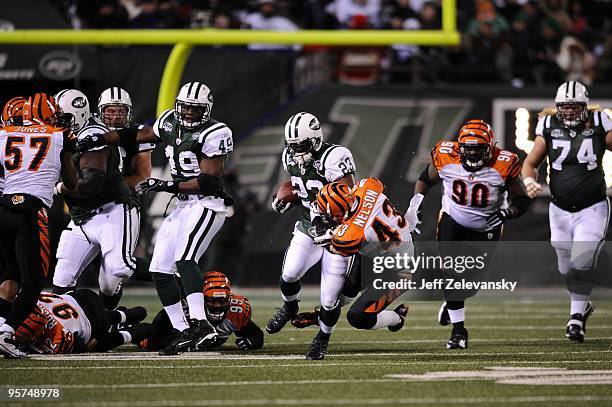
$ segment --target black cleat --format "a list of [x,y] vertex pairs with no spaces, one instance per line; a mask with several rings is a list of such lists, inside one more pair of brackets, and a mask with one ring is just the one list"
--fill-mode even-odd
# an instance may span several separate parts
[[400,330],[404,325],[405,319],[407,315],[409,308],[410,307],[406,304],[401,304],[395,308],[394,311],[396,313],[400,316],[401,322],[398,324],[393,326],[389,326],[388,329],[392,332],[396,332]]
[[309,312],[299,313],[294,316],[291,320],[291,324],[295,327],[300,329],[305,328],[309,326],[314,326],[318,325],[319,321],[319,314],[321,309],[321,305],[315,307],[314,312]]
[[193,346],[194,342],[190,335],[190,329],[192,328],[188,328],[183,331],[179,333],[177,330],[175,330],[174,339],[165,347],[159,350],[159,355],[166,356],[173,355],[177,355],[189,350]]
[[308,349],[306,356],[306,360],[322,360],[326,356],[330,335],[331,334],[326,334],[320,330],[319,332],[313,339]]
[[266,326],[266,331],[270,334],[274,334],[280,331],[296,314],[292,314],[288,311],[286,306],[281,307],[283,308],[278,308],[276,313],[268,322]]
[[131,343],[138,345],[142,341],[154,335],[154,328],[152,324],[148,323],[137,323],[131,326],[124,329],[126,331],[131,335],[132,339]]
[[206,320],[202,320],[190,319],[190,335],[193,340],[193,350],[206,350],[207,347],[215,341],[218,335],[214,327]]
[[120,325],[128,326],[142,322],[147,316],[147,310],[143,307],[138,306],[133,308],[119,307],[118,306],[117,311],[122,311],[126,317],[126,321]]
[[448,312],[447,303],[443,302],[439,310],[438,315],[438,321],[440,325],[445,326],[449,325],[451,322],[450,317]]
[[451,336],[447,343],[447,349],[466,349],[468,346],[468,331],[464,328],[453,328]]

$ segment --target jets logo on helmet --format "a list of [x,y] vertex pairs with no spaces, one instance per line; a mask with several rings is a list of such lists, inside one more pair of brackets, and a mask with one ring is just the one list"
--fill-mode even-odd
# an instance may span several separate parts
[[204,282],[203,289],[205,304],[205,309],[208,320],[213,323],[220,323],[225,317],[229,309],[231,297],[231,287],[229,279],[222,273],[217,271],[209,271],[204,276]]
[[81,130],[85,126],[91,115],[88,100],[84,93],[76,89],[65,89],[56,94],[56,99],[61,111],[60,124],[64,127],[74,132]]
[[190,82],[182,86],[176,99],[175,108],[175,117],[183,128],[195,128],[207,122],[210,118],[213,105],[213,98],[210,89],[204,84],[200,82]]
[[587,105],[590,101],[586,87],[578,81],[569,81],[564,83],[558,88],[555,99],[557,111],[557,117],[566,127],[574,127],[581,123],[587,122],[588,116],[588,109]]
[[132,121],[132,102],[129,93],[125,90],[119,87],[111,87],[104,90],[101,94],[98,100],[98,113],[101,119],[107,127],[112,130],[116,130],[124,128],[130,125]]
[[322,132],[320,122],[315,116],[310,113],[305,112],[301,112],[294,115],[286,122],[285,129],[285,142],[289,156],[302,168],[309,164],[312,160],[313,152],[318,151],[322,144]]
[[478,171],[488,164],[490,160],[494,144],[494,135],[491,126],[486,122],[482,120],[468,120],[461,129],[458,138],[460,159],[463,166],[467,171],[474,172]]

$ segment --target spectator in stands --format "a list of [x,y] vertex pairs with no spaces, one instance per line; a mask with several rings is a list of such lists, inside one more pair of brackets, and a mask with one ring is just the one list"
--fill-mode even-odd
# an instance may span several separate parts
[[552,18],[548,18],[541,22],[541,28],[538,37],[530,39],[530,50],[533,56],[532,72],[536,83],[540,85],[546,82],[559,82],[563,81],[563,75],[556,61],[556,58],[559,52],[559,47],[562,37],[562,33],[560,25],[556,19]]
[[123,28],[127,26],[128,22],[128,13],[124,6],[117,0],[79,0],[77,3],[77,14],[83,23],[83,28],[96,28],[100,29]]
[[[298,30],[298,26],[292,21],[286,17],[278,14],[277,6],[274,0],[258,0],[257,3],[259,7],[258,11],[247,15],[242,21],[243,28],[258,30],[287,31],[294,31]],[[255,50],[286,49],[290,47],[284,45],[266,44],[250,44],[248,49]]]
[[[335,0],[326,7],[326,12],[327,12],[335,17],[338,23],[340,28],[350,28],[351,23],[357,15],[363,17],[357,17],[358,20],[362,20],[364,16],[367,19],[368,25],[374,28],[381,28],[381,22],[380,18],[381,8],[381,0]],[[355,22],[352,23],[354,26]]]
[[594,73],[596,59],[584,44],[574,37],[568,36],[562,40],[560,47],[560,51],[556,58],[557,65],[564,71],[566,81],[578,81],[588,86],[592,84]]

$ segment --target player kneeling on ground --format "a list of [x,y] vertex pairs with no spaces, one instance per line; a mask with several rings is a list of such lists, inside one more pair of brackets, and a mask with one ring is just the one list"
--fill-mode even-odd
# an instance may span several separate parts
[[[246,297],[232,293],[229,279],[223,273],[212,271],[205,274],[205,281],[203,290],[205,301],[205,311],[208,319],[214,326],[218,334],[217,339],[206,349],[212,349],[224,344],[232,333],[236,335],[235,343],[240,350],[260,349],[263,347],[264,337],[263,332],[251,319],[252,313],[250,303]],[[162,349],[174,340],[175,336],[181,334],[173,328],[164,309],[158,313],[153,322],[155,333],[142,341],[138,345],[144,349],[153,351]]]
[[[407,221],[405,217],[395,209],[385,194],[385,187],[378,179],[368,178],[360,181],[353,193],[345,184],[331,183],[324,186],[317,196],[316,202],[319,211],[333,227],[322,237],[314,240],[317,244],[326,246],[330,252],[344,256],[351,256],[359,253],[371,255],[367,243],[381,245],[373,250],[383,253],[395,250],[409,250],[412,246],[411,232],[415,229],[417,219]],[[408,308],[407,304],[400,304],[392,311],[384,310],[404,292],[400,290],[377,289],[372,285],[368,285],[348,311],[347,318],[351,325],[359,329],[378,329],[386,327],[394,333],[403,327]],[[302,313],[292,320],[293,326],[302,327],[307,325],[304,321],[310,321],[316,325],[316,318],[312,318],[312,313]]]
[[146,310],[142,307],[110,311],[106,310],[100,297],[92,291],[87,289],[79,289],[62,295],[42,292],[33,310],[15,333],[15,343],[36,353],[55,354],[65,354],[85,352],[105,352],[127,343],[137,343],[144,338],[150,335],[153,329],[151,324],[145,323],[140,323],[147,315]]

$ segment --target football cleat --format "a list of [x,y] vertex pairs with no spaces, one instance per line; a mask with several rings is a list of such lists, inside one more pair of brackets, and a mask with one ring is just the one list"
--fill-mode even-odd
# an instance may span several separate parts
[[395,308],[394,311],[396,313],[400,316],[401,322],[398,324],[393,326],[389,326],[388,329],[392,332],[396,332],[400,330],[404,325],[405,319],[407,315],[409,308],[410,307],[406,304],[401,304]]
[[266,326],[266,331],[270,334],[274,334],[280,331],[286,324],[286,323],[290,321],[295,314],[293,315],[289,312],[285,306],[281,307],[283,308],[278,308],[276,313],[268,322]]
[[193,346],[192,350],[205,350],[213,343],[214,343],[218,335],[215,329],[209,321],[205,320],[198,320],[192,319],[190,322],[190,335],[193,340]]
[[177,355],[189,350],[193,345],[194,341],[190,335],[190,327],[181,332],[175,329],[173,335],[174,337],[169,344],[165,347],[159,350],[159,355],[166,356]]
[[13,335],[9,332],[0,332],[0,353],[4,355],[7,359],[18,359],[30,357],[27,353],[17,347],[13,339]]
[[320,331],[313,339],[308,349],[306,356],[306,360],[322,360],[326,356],[329,340],[330,334],[326,334]]
[[468,331],[464,328],[453,328],[451,336],[447,343],[447,349],[466,349],[468,346]]
[[300,329],[305,328],[309,326],[314,326],[318,325],[319,321],[319,314],[322,306],[316,306],[313,312],[309,312],[299,313],[294,316],[291,320],[291,324],[295,327]]
[[447,303],[443,302],[439,310],[438,315],[438,321],[440,325],[445,326],[449,325],[451,323],[450,316],[448,312]]
[[125,314],[126,318],[125,322],[119,324],[119,328],[121,328],[142,322],[147,316],[147,312],[145,308],[139,306],[131,308],[128,308],[121,306],[116,309],[122,312]]

